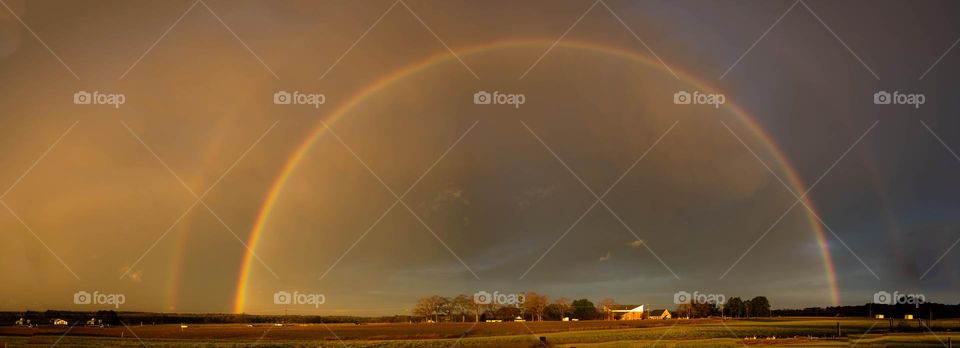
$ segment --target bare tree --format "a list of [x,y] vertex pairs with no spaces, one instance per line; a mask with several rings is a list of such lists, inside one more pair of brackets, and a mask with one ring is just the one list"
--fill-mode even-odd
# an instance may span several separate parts
[[549,302],[547,296],[533,292],[527,292],[524,296],[524,301],[522,304],[522,308],[530,313],[532,320],[543,321],[543,314]]
[[449,316],[454,306],[451,305],[451,299],[438,295],[434,295],[429,297],[425,297],[418,300],[412,311],[414,315],[421,316],[429,319],[432,317],[433,322],[438,322],[440,316]]
[[559,311],[561,319],[566,316],[570,311],[572,301],[568,298],[564,297],[560,297],[554,301],[554,303]]
[[599,302],[601,308],[604,312],[605,317],[608,321],[614,319],[612,310],[614,310],[614,307],[618,305],[618,304],[614,299],[610,298],[605,298]]
[[425,297],[419,299],[413,308],[412,313],[417,316],[421,316],[428,319],[433,315],[433,307],[432,302],[430,297]]
[[454,298],[450,300],[451,314],[460,316],[461,322],[466,322],[466,316],[471,312],[474,305],[473,297],[461,294]]
[[441,315],[445,316],[449,315],[450,305],[450,299],[439,295],[434,295],[429,298],[429,303],[431,307],[434,317],[434,322],[439,322],[439,318]]

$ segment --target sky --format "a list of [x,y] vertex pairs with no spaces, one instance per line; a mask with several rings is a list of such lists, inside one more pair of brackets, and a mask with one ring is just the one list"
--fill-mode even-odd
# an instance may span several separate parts
[[[422,296],[534,291],[550,295],[672,308],[677,292],[768,297],[775,308],[864,304],[881,291],[924,295],[931,302],[958,303],[960,226],[955,213],[960,206],[960,127],[956,77],[960,72],[958,4],[947,1],[591,1],[175,1],[4,1],[0,13],[0,118],[0,310],[52,309],[384,315],[405,313]],[[724,97],[719,105],[676,104],[677,92]],[[275,294],[323,294],[323,304],[276,303]],[[476,103],[480,91],[524,98],[522,105]],[[323,104],[277,103],[278,91],[323,98]],[[895,97],[923,97],[922,105],[876,103],[875,94],[883,90]],[[121,304],[76,301],[81,293],[123,295]]]

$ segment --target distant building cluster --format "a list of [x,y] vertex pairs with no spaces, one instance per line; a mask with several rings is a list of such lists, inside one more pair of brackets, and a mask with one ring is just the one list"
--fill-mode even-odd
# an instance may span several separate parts
[[608,319],[617,320],[659,320],[672,319],[673,317],[669,310],[665,309],[650,310],[648,307],[645,311],[645,305],[610,305],[601,307],[602,312],[607,313]]

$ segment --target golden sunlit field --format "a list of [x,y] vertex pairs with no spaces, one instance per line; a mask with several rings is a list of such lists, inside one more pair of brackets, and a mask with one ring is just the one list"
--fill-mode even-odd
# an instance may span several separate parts
[[[935,331],[917,331],[916,321],[904,322],[894,319],[893,326],[898,332],[889,332],[890,321],[886,320],[817,318],[778,318],[766,320],[704,320],[544,322],[410,324],[381,324],[359,325],[348,324],[279,326],[267,325],[194,325],[184,328],[179,325],[157,325],[101,328],[97,327],[73,327],[66,336],[67,328],[42,327],[38,328],[7,327],[0,330],[0,342],[8,346],[133,346],[304,347],[539,347],[539,337],[545,337],[549,347],[724,347],[777,345],[784,346],[942,347],[960,339],[960,320],[934,320],[932,327]],[[841,336],[836,338],[836,324],[840,322]]]

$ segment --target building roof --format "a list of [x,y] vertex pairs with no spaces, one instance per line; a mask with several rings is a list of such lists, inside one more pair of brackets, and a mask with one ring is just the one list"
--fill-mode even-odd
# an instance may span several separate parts
[[608,310],[614,312],[644,312],[644,305],[613,305],[605,308]]

